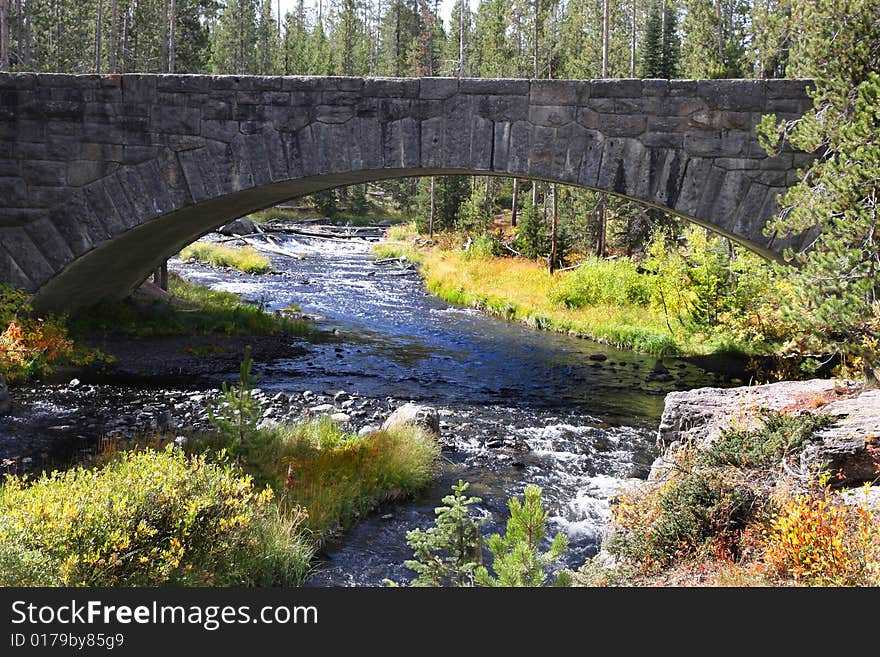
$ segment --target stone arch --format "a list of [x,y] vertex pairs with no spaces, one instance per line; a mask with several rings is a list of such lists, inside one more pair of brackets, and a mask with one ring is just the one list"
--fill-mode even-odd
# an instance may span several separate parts
[[391,79],[164,75],[80,76],[37,74],[0,74],[0,185],[0,281],[20,285],[35,293],[35,305],[43,309],[70,308],[129,293],[162,259],[225,221],[295,197],[336,186],[400,176],[447,174],[501,175],[540,179],[605,191],[669,210],[727,236],[770,258],[798,240],[798,236],[766,237],[761,229],[777,207],[777,195],[797,179],[796,169],[809,161],[807,155],[786,151],[771,159],[760,148],[753,128],[765,112],[796,118],[810,105],[804,80],[735,80],[713,81],[620,80],[566,81],[429,78]]

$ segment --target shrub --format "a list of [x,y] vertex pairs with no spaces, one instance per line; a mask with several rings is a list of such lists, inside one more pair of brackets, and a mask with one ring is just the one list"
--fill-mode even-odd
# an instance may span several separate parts
[[76,345],[68,335],[67,318],[63,316],[33,317],[28,295],[22,290],[0,285],[0,372],[9,380],[49,374],[57,364],[69,363],[83,365],[106,356],[99,351]]
[[649,570],[666,567],[683,558],[698,556],[707,551],[721,552],[732,557],[738,552],[738,536],[761,507],[754,491],[729,472],[714,470],[696,470],[685,467],[684,474],[671,479],[664,484],[652,486],[640,491],[632,491],[622,496],[614,507],[615,534],[609,542],[608,549],[612,553]]
[[0,584],[10,586],[162,586],[290,585],[299,583],[306,574],[312,554],[298,515],[279,516],[271,489],[256,490],[250,477],[240,475],[229,463],[210,463],[202,456],[189,457],[169,446],[162,451],[125,452],[100,469],[77,469],[45,475],[32,482],[11,476],[0,490]]
[[634,262],[625,258],[611,260],[588,258],[575,270],[565,275],[557,285],[550,292],[550,300],[557,305],[569,308],[580,308],[602,304],[614,306],[625,304],[637,306],[647,306],[651,298],[650,282],[647,276],[639,273]]
[[880,527],[874,513],[863,506],[849,508],[831,495],[830,489],[826,487],[820,495],[799,495],[788,500],[773,518],[767,531],[764,560],[776,576],[814,585],[835,585],[876,586],[880,581]]
[[214,243],[202,242],[197,242],[183,249],[180,254],[181,259],[193,259],[211,263],[216,266],[232,267],[251,274],[260,274],[268,272],[271,267],[270,261],[259,253],[253,248],[248,246],[237,248]]
[[834,419],[824,414],[804,414],[795,416],[779,412],[765,412],[761,415],[762,425],[759,429],[743,430],[726,429],[722,431],[717,441],[700,455],[700,463],[709,466],[719,466],[730,465],[747,468],[772,466],[779,463],[787,454],[798,453],[803,450],[805,444],[816,431],[832,424]]

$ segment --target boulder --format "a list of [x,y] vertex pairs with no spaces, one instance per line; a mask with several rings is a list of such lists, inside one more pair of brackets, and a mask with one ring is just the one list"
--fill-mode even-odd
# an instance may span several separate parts
[[250,235],[258,232],[257,226],[252,220],[247,217],[241,217],[223,226],[216,231],[219,233],[227,236],[242,235]]
[[412,403],[408,403],[396,409],[382,424],[382,430],[387,430],[404,425],[410,425],[419,427],[434,435],[439,436],[440,431],[438,411],[435,408]]
[[0,415],[4,415],[9,413],[11,409],[11,399],[5,380],[4,376],[0,373]]
[[848,486],[876,479],[880,465],[880,390],[862,390],[856,383],[814,378],[807,381],[786,381],[772,384],[731,388],[703,388],[668,393],[657,436],[657,445],[662,454],[652,465],[649,481],[661,478],[671,464],[671,456],[680,446],[689,444],[703,450],[717,440],[723,430],[728,428],[749,429],[759,425],[762,410],[779,411],[795,414],[807,412],[828,414],[837,419],[833,425],[816,433],[800,455],[800,465],[804,471],[813,468],[827,468],[834,476],[833,483]]

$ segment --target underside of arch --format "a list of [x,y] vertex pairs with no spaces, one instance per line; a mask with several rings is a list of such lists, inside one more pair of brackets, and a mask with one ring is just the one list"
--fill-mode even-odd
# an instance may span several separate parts
[[533,179],[601,191],[665,211],[721,234],[766,258],[778,260],[780,256],[765,245],[754,242],[711,223],[644,199],[634,198],[614,192],[549,178],[486,170],[435,168],[401,168],[395,169],[364,170],[295,179],[256,187],[228,194],[158,216],[102,243],[66,265],[37,291],[32,301],[34,307],[39,311],[76,309],[89,306],[106,299],[121,299],[131,293],[160,263],[200,237],[234,219],[281,203],[290,199],[341,186],[403,177],[441,175],[474,175]]

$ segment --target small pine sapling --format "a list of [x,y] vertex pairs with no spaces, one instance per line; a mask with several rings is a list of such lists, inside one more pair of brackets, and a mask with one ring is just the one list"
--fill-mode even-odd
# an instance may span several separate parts
[[[412,586],[434,587],[451,586],[473,586],[475,570],[482,565],[482,538],[480,528],[486,521],[473,516],[470,506],[482,502],[481,498],[464,495],[470,484],[460,481],[452,487],[453,494],[443,497],[444,506],[435,507],[435,525],[425,530],[418,529],[407,532],[407,542],[413,551],[413,559],[404,562],[407,567],[417,573],[417,577],[411,582]],[[385,580],[385,584],[396,585],[393,581]]]
[[239,380],[237,384],[229,385],[224,381],[222,385],[222,402],[216,409],[213,404],[208,403],[208,415],[211,422],[227,440],[228,449],[233,453],[243,444],[247,435],[256,429],[262,414],[261,402],[254,398],[252,393],[254,386],[261,374],[252,374],[252,362],[250,345],[246,345],[244,353],[244,357],[240,365]]
[[[496,534],[489,537],[487,545],[494,558],[493,569],[498,576],[492,576],[484,566],[478,567],[474,573],[474,579],[477,585],[484,586],[518,587],[540,587],[547,581],[547,568],[561,557],[568,546],[568,537],[561,532],[555,535],[547,552],[540,552],[541,544],[546,534],[546,521],[549,515],[543,508],[541,487],[530,485],[525,488],[524,502],[515,497],[508,501],[510,515],[504,536]],[[562,571],[553,583],[558,586],[570,586],[570,572]]]

